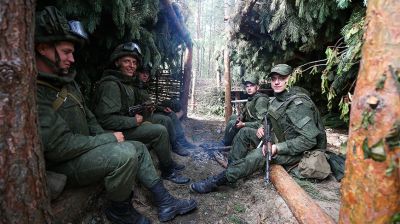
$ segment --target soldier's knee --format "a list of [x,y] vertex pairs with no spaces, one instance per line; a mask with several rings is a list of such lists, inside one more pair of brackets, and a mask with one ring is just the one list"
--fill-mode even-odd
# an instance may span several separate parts
[[122,143],[118,143],[114,144],[112,148],[108,151],[109,165],[110,165],[114,167],[118,167],[123,166],[128,164],[130,166],[134,166],[137,164],[138,160],[138,153],[134,145],[128,142],[124,142]]
[[154,124],[154,127],[153,127],[155,131],[156,129],[157,133],[163,133],[161,134],[168,133],[166,127],[160,124]]

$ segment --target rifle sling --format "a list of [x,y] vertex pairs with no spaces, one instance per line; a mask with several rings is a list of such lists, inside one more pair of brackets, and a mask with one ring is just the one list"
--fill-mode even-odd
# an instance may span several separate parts
[[45,86],[57,91],[56,99],[54,100],[52,104],[52,108],[56,111],[61,107],[63,103],[67,100],[68,96],[70,96],[79,106],[83,111],[85,113],[84,107],[76,96],[71,93],[69,93],[66,87],[67,86],[64,86],[60,89],[52,85],[51,84],[41,80],[37,80],[37,84]]

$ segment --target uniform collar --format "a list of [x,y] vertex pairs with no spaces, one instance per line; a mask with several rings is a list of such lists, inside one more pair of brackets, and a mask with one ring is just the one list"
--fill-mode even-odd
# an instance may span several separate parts
[[73,82],[74,78],[75,78],[75,74],[71,74],[63,76],[62,76],[55,74],[50,73],[38,72],[38,79],[49,83],[55,86],[62,86],[67,84]]

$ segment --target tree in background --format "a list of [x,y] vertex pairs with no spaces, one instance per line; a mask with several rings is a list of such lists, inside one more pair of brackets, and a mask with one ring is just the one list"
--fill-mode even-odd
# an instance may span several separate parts
[[0,25],[1,36],[0,41],[1,48],[0,53],[0,168],[0,223],[30,223],[34,224],[51,223],[50,204],[46,186],[44,157],[37,131],[36,104],[35,100],[36,92],[35,84],[36,78],[34,62],[34,44],[33,37],[34,29],[31,22],[34,18],[35,1],[16,1],[3,1],[0,7],[2,14]]
[[[357,75],[362,40],[361,39],[364,22],[365,7],[362,2],[351,2],[347,0],[332,1],[328,0],[300,0],[296,1],[282,0],[258,0],[252,10],[244,17],[242,12],[250,0],[236,1],[236,13],[234,17],[234,39],[232,57],[233,67],[238,66],[243,67],[247,73],[262,78],[268,73],[273,64],[282,63],[287,63],[295,67],[295,75],[294,84],[302,86],[311,92],[313,100],[320,105],[329,105],[321,110],[325,113],[329,110],[338,112],[340,108],[343,114],[342,119],[348,122],[349,105],[354,87],[353,83]],[[233,79],[240,80],[242,71],[233,69]],[[322,88],[315,88],[318,84]]]

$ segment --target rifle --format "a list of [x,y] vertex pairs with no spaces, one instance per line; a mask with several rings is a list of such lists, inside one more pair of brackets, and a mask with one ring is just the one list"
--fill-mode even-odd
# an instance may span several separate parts
[[268,114],[265,114],[264,117],[263,125],[264,129],[263,146],[263,151],[267,152],[266,153],[266,168],[264,180],[265,185],[268,185],[270,182],[269,173],[270,175],[270,167],[272,143],[271,142],[271,130]]
[[153,113],[155,107],[153,102],[148,101],[150,102],[145,102],[141,104],[136,105],[128,107],[128,115],[132,117],[133,117],[137,114],[141,114],[145,112]]

